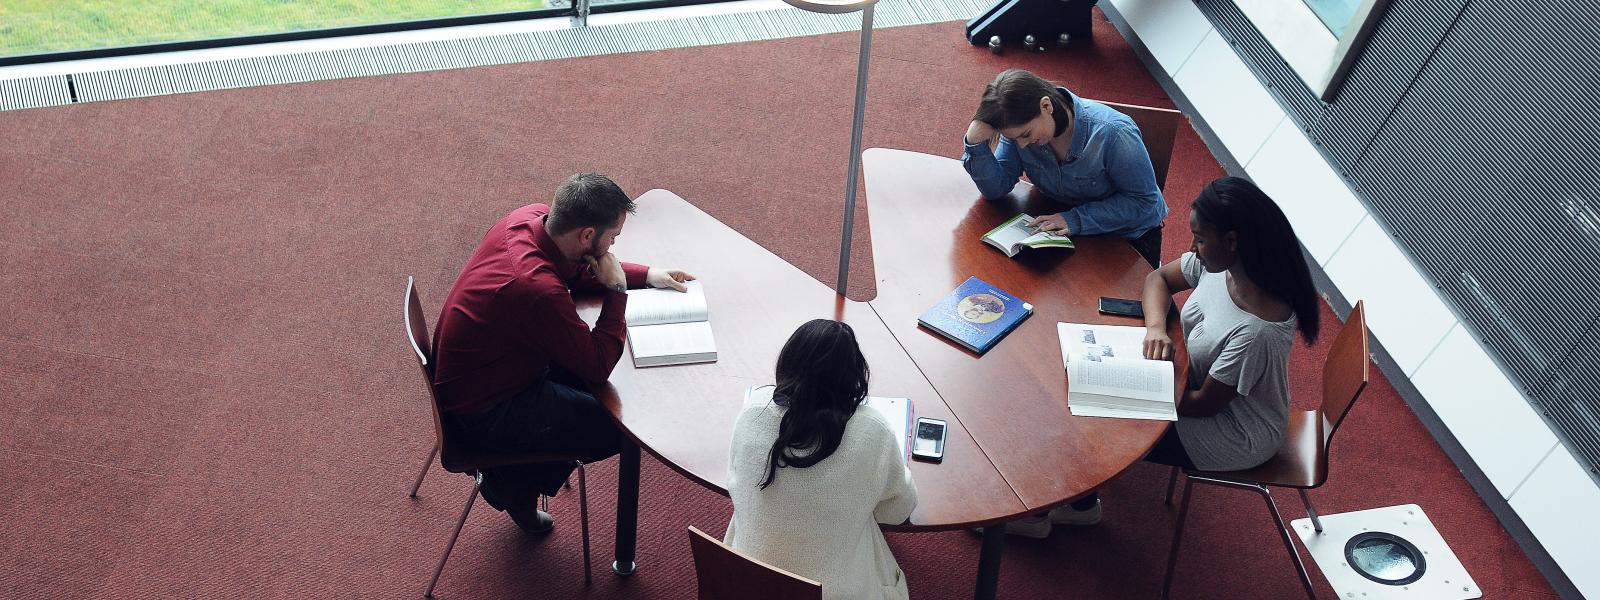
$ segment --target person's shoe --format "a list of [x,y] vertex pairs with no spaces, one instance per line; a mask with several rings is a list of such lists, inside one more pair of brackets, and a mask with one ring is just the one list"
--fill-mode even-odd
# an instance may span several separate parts
[[1047,516],[1042,515],[1038,516],[1026,517],[1005,524],[1005,532],[1009,535],[1014,535],[1036,539],[1044,539],[1050,535],[1052,528],[1052,522]]
[[524,532],[530,534],[544,534],[553,530],[553,517],[547,512],[533,508],[513,508],[505,511]]
[[1084,510],[1074,509],[1070,504],[1057,507],[1049,512],[1049,521],[1054,524],[1061,525],[1086,526],[1098,524],[1102,518],[1101,502],[1097,501],[1091,508]]

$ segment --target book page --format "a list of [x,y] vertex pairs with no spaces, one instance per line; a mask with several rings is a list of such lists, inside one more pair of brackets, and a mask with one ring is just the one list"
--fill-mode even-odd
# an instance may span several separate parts
[[1145,327],[1130,326],[1096,325],[1072,323],[1058,323],[1058,331],[1063,357],[1078,355],[1100,358],[1110,357],[1133,360],[1143,360],[1143,344],[1145,333]]
[[1020,243],[1029,247],[1076,247],[1071,239],[1066,236],[1043,231],[1040,231],[1020,240]]
[[1172,362],[1138,359],[1122,359],[1110,357],[1094,357],[1087,355],[1075,355],[1070,358],[1067,365],[1069,394],[1077,393],[1123,397],[1150,403],[1175,403]]
[[625,314],[625,320],[629,326],[650,325],[666,323],[678,323],[708,320],[708,307],[701,282],[695,280],[685,282],[688,292],[681,292],[668,288],[628,290],[628,301]]
[[909,456],[907,449],[909,441],[912,412],[911,400],[904,398],[896,398],[868,396],[862,406],[877,411],[889,425],[891,431],[896,437],[903,460]]
[[1015,217],[986,234],[984,239],[1007,250],[1008,254],[1014,252],[1013,248],[1023,241],[1036,233],[1029,226],[1034,219],[1030,216],[1022,214]]
[[[716,348],[710,323],[706,321],[675,323],[628,327],[629,344],[634,356],[636,366],[641,366],[641,359],[684,357],[698,357],[702,360],[715,360]],[[675,361],[652,361],[646,360],[645,364],[671,364]]]

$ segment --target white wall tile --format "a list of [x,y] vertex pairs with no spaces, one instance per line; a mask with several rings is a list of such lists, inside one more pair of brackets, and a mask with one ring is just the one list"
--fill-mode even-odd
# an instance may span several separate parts
[[1596,549],[1600,543],[1600,521],[1594,518],[1595,507],[1600,507],[1600,490],[1588,476],[1584,469],[1566,448],[1559,445],[1508,501],[1512,507],[1583,596],[1589,598],[1600,598],[1600,562]]
[[1196,117],[1205,121],[1220,139],[1230,154],[1241,164],[1249,162],[1285,115],[1282,109],[1237,56],[1231,46],[1212,29],[1203,39],[1193,54],[1174,76],[1174,80],[1182,89],[1199,113]]
[[1112,0],[1113,6],[1169,75],[1175,74],[1196,49],[1201,41],[1212,29],[1212,25],[1191,0]]
[[1308,252],[1322,265],[1326,265],[1335,252],[1366,215],[1367,211],[1342,180],[1324,160],[1291,119],[1283,119],[1246,167],[1247,174],[1282,208]]
[[1412,374],[1456,322],[1455,318],[1439,298],[1435,290],[1413,266],[1395,243],[1371,217],[1361,222],[1324,268],[1328,276],[1348,301],[1366,300],[1369,328],[1373,336],[1382,343],[1405,373]]
[[1558,441],[1543,420],[1464,326],[1457,324],[1411,377],[1413,384],[1503,497],[1509,497]]

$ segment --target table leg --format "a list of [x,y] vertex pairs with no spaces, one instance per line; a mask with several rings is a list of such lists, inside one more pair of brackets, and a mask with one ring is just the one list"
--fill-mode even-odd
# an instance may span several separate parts
[[974,597],[978,600],[993,600],[996,596],[1002,553],[1004,546],[1005,527],[1001,524],[984,528],[975,593]]
[[613,565],[614,572],[623,576],[632,575],[636,569],[635,559],[640,472],[640,449],[632,440],[624,436],[620,447],[615,561]]

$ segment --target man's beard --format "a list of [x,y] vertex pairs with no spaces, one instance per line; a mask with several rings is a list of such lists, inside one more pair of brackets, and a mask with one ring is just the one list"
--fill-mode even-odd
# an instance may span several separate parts
[[599,238],[597,235],[583,254],[584,257],[592,258],[598,260],[605,254],[600,251]]

